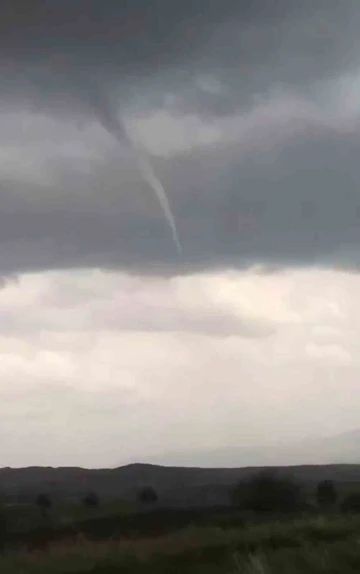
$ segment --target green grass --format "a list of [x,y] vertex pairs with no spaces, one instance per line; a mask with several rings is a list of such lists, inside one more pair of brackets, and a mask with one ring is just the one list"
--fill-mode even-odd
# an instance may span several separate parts
[[32,552],[21,550],[9,553],[0,559],[0,573],[5,574],[39,574],[52,573],[57,574],[74,573],[109,574],[117,572],[132,574],[166,574],[170,573],[193,574],[311,574],[344,574],[360,572],[360,517],[333,516],[329,517],[306,519],[259,524],[237,529],[190,527],[175,533],[155,538],[145,538],[137,540],[109,540],[95,543],[81,538],[71,541],[54,544],[47,550]]
[[[133,510],[133,505],[125,501],[117,500],[118,501],[104,502],[96,508],[88,508],[81,504],[71,502],[67,503],[55,504],[49,514],[50,520],[53,525],[64,525],[76,523],[85,520],[107,517],[115,515],[120,517],[128,514]],[[38,508],[35,504],[19,504],[5,508],[10,530],[15,531],[29,531],[35,528],[40,527],[44,524],[44,520]]]

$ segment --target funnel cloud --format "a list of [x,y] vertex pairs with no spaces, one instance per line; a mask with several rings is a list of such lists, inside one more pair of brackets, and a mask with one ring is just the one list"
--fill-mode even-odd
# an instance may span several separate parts
[[170,206],[170,203],[165,190],[161,182],[157,177],[145,152],[141,148],[138,142],[134,141],[125,125],[124,121],[117,117],[116,111],[111,111],[110,105],[106,100],[105,95],[101,95],[101,91],[92,85],[92,90],[89,94],[93,96],[90,101],[95,113],[106,130],[113,135],[120,145],[126,144],[134,154],[140,171],[144,179],[149,185],[154,192],[158,200],[166,220],[170,228],[175,246],[177,250],[178,255],[182,256],[182,249],[178,235],[175,219]]

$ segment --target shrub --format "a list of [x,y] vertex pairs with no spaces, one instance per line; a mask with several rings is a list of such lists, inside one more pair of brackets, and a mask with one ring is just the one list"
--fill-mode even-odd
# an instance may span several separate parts
[[279,476],[271,470],[265,470],[258,473],[246,481],[241,481],[235,488],[233,494],[233,500],[236,505],[244,509],[259,512],[293,512],[304,508],[304,500],[301,486],[294,482],[292,478],[283,476]]
[[46,494],[42,493],[41,493],[37,496],[36,501],[36,503],[44,517],[47,516],[48,512],[51,508],[52,506],[52,502],[50,496]]
[[318,506],[323,510],[327,510],[335,506],[337,501],[338,495],[334,482],[331,480],[324,480],[319,482],[316,489],[316,498]]
[[85,506],[90,508],[94,508],[99,506],[100,502],[99,496],[94,492],[89,492],[83,499],[82,501]]
[[138,501],[144,504],[153,504],[157,502],[158,500],[158,495],[156,491],[153,487],[149,486],[140,489],[137,495],[137,497]]

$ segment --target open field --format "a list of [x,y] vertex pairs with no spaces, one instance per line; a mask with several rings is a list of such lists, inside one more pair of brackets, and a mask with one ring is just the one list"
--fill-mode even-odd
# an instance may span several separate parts
[[[27,503],[7,500],[3,506],[4,552],[0,560],[0,572],[6,574],[84,573],[103,574],[115,572],[135,573],[246,574],[336,573],[360,572],[360,507],[353,507],[351,514],[343,505],[344,500],[350,493],[359,493],[359,467],[293,467],[293,474],[259,472],[251,475],[250,481],[240,481],[240,498],[224,505],[174,506],[162,505],[162,498],[149,504],[130,498],[101,498],[97,507],[83,505],[81,497],[55,497],[48,509],[36,504],[36,498]],[[188,487],[202,490],[201,481],[217,478],[224,488],[229,477],[226,470],[204,476],[195,469],[180,471],[177,480],[175,469],[145,468],[165,493],[164,472],[170,480],[171,488],[178,488],[179,476],[187,477]],[[336,498],[325,509],[317,497],[317,478],[329,480],[335,489]],[[134,470],[143,472],[144,468],[133,467],[122,470],[133,477]],[[230,501],[235,483],[227,485]],[[272,500],[272,508],[260,506]],[[56,487],[58,493],[64,485],[59,481]],[[240,473],[246,478],[251,470]],[[298,483],[291,480],[295,473]]]
[[131,573],[229,573],[308,574],[323,573],[342,574],[360,572],[360,516],[328,516],[251,525],[241,528],[189,527],[175,533],[154,538],[130,539],[112,539],[95,543],[87,540],[80,535],[75,539],[52,544],[46,549],[29,552],[24,549],[9,553],[0,559],[0,571],[4,574],[86,573],[101,574],[120,572]]

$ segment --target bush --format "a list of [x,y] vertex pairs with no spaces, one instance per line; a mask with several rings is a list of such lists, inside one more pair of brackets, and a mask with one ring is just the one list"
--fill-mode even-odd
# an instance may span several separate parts
[[257,512],[293,512],[304,508],[304,500],[301,487],[289,477],[279,476],[271,470],[266,470],[258,473],[246,481],[241,481],[235,488],[233,494],[233,500],[235,504],[245,510],[249,510]]
[[144,504],[153,504],[157,502],[158,500],[158,495],[156,491],[153,487],[149,486],[143,488],[139,490],[137,497],[138,501]]
[[324,480],[319,482],[316,489],[316,498],[318,506],[323,510],[328,510],[335,506],[337,501],[338,496],[336,488],[332,480]]
[[46,494],[42,493],[41,493],[37,496],[36,501],[36,503],[40,510],[44,518],[48,516],[48,512],[52,507],[52,502],[50,496]]
[[98,507],[100,503],[99,496],[94,492],[89,492],[83,499],[82,501],[85,506],[89,508],[93,508]]

